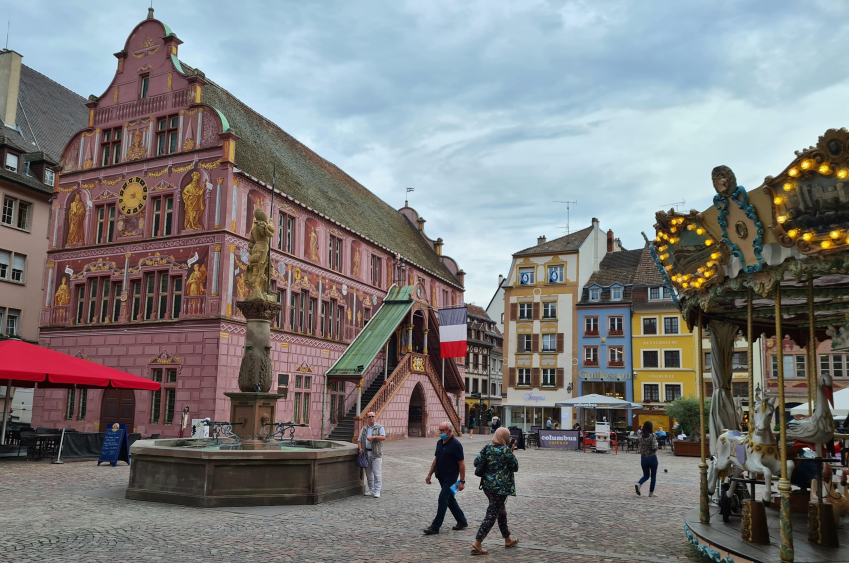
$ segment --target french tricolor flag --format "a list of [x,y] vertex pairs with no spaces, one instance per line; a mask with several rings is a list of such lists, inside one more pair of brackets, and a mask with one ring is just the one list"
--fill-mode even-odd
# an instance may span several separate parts
[[439,321],[440,353],[442,358],[454,358],[465,357],[467,353],[467,307],[458,307],[454,308],[442,309],[438,311]]

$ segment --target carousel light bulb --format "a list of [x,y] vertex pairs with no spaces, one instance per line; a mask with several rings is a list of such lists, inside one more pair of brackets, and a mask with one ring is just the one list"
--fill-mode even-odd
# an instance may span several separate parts
[[840,230],[835,230],[830,232],[830,237],[835,240],[836,240],[842,237],[842,234]]
[[825,240],[821,242],[821,248],[825,249],[829,249],[833,247],[833,243],[829,240]]
[[788,182],[783,185],[783,189],[785,192],[789,192],[793,190],[794,187],[793,184]]
[[845,179],[849,175],[849,171],[842,169],[837,172],[837,177],[841,179]]
[[815,164],[813,160],[810,159],[806,159],[801,162],[801,168],[805,170],[811,169],[814,165]]
[[786,222],[787,218],[785,215],[779,215],[777,218],[778,223],[782,224]]
[[677,232],[677,228],[673,226],[673,227],[670,228],[670,231],[673,233]]
[[833,172],[828,164],[822,164],[818,169],[819,173],[823,175],[829,175]]
[[707,270],[704,275],[705,275],[705,278],[709,278],[713,275],[713,271],[711,270]]
[[715,260],[719,258],[720,257],[720,253],[718,252],[714,252],[710,254],[711,258]]
[[715,265],[715,261],[711,260],[712,261],[708,261],[707,264],[708,267],[713,267]]
[[671,271],[672,269],[672,265],[668,265],[665,267],[667,271]]
[[807,232],[802,235],[803,240],[807,242],[811,241],[813,238],[813,233]]
[[792,169],[788,170],[788,175],[792,177],[794,177],[798,176],[799,173],[797,169],[795,168],[790,168]]
[[686,288],[690,285],[686,282],[685,282],[681,285],[685,288]]
[[798,229],[792,229],[788,231],[787,234],[790,238],[795,238],[797,237],[799,233]]
[[692,223],[690,224],[688,224],[687,229],[692,231],[693,230],[696,228],[696,225]]
[[711,239],[709,239],[705,240],[705,246],[709,246],[713,245],[714,241]]
[[775,205],[779,205],[783,204],[786,200],[786,198],[782,196],[776,196],[774,199],[774,203]]
[[700,235],[704,234],[704,232],[705,232],[703,228],[697,228],[696,231],[697,234]]

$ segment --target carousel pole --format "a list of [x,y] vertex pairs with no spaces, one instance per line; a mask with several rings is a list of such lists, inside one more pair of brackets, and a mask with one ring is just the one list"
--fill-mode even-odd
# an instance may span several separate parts
[[816,384],[816,350],[815,329],[814,296],[813,277],[809,275],[808,282],[808,293],[807,297],[809,322],[809,342],[808,346],[809,358],[807,370],[808,408],[809,416],[812,416],[813,407],[813,403],[815,396],[812,391],[813,388]]
[[707,475],[708,467],[706,463],[705,420],[705,394],[703,365],[703,330],[702,311],[700,306],[698,313],[697,342],[697,359],[696,364],[698,372],[698,379],[700,402],[700,426],[699,430],[701,442],[700,447],[700,451],[701,461],[699,466],[700,474],[700,522],[706,524],[710,523],[709,502]]
[[748,420],[748,431],[750,436],[753,436],[754,429],[753,416],[755,402],[754,393],[753,348],[753,290],[749,285],[747,299],[747,344],[748,386],[749,413]]
[[785,400],[783,354],[783,340],[781,308],[780,280],[776,283],[775,292],[775,324],[777,359],[778,397],[779,402],[778,409],[780,416],[780,431],[779,446],[781,462],[781,471],[778,488],[781,497],[780,514],[780,535],[781,539],[780,556],[782,562],[794,562],[794,554],[790,502],[791,485],[787,473],[786,418],[785,413]]

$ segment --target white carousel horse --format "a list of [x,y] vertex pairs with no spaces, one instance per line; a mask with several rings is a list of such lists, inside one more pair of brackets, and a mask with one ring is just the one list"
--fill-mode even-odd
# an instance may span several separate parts
[[[730,470],[733,477],[739,477],[745,470],[753,477],[760,473],[764,474],[765,486],[763,500],[767,504],[771,501],[771,488],[773,476],[779,475],[781,470],[781,461],[780,448],[773,432],[771,423],[775,409],[775,398],[762,398],[758,395],[753,411],[750,415],[754,423],[752,436],[740,431],[725,431],[719,436],[716,452],[716,458],[712,457],[708,472],[708,490],[711,495],[715,492],[718,483],[724,480]],[[736,489],[737,481],[732,481],[726,494],[729,499],[733,498]],[[787,475],[791,475],[795,464],[788,459]]]

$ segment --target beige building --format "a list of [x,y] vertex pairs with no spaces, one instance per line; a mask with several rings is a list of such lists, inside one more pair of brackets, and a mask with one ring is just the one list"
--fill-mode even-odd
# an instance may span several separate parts
[[[38,342],[40,317],[44,302],[44,273],[48,247],[52,237],[48,231],[53,191],[59,180],[58,160],[65,145],[72,134],[87,124],[88,114],[84,99],[23,64],[21,55],[11,50],[0,50],[0,117],[3,123],[0,132],[0,247],[0,335]],[[31,391],[20,390],[11,404],[14,420],[28,421],[31,410]],[[5,386],[0,394],[0,406],[5,396]]]

